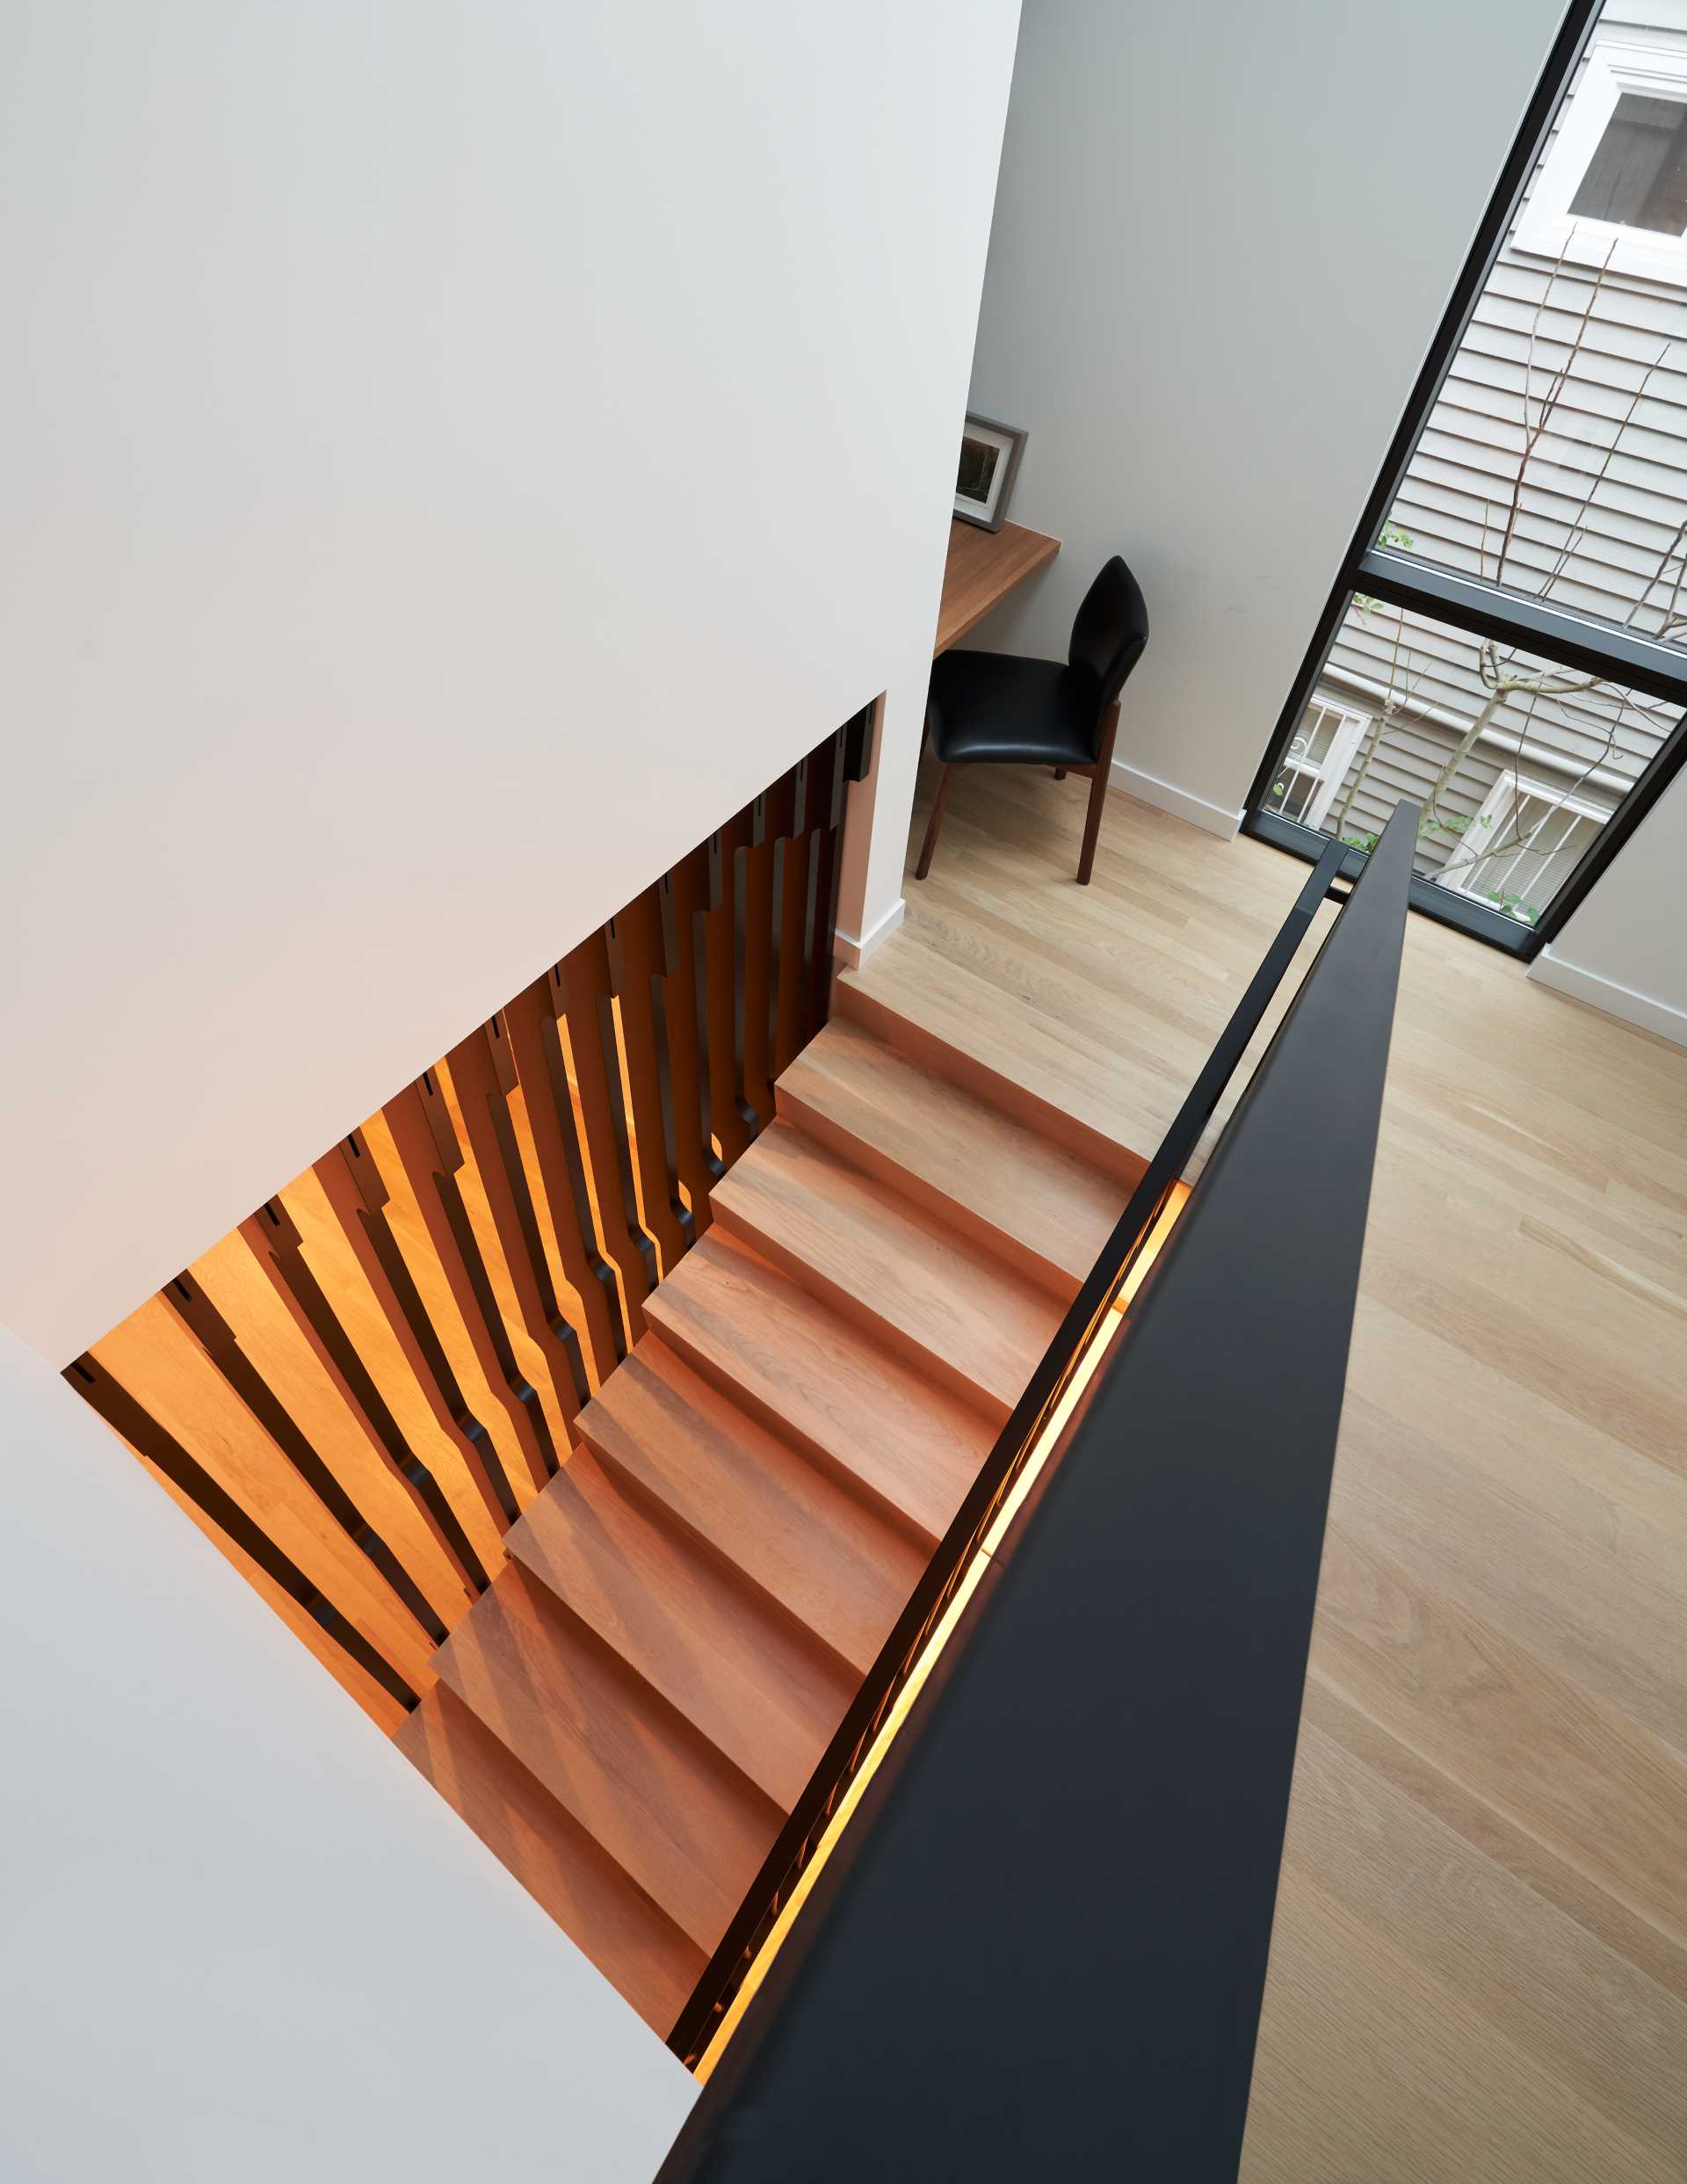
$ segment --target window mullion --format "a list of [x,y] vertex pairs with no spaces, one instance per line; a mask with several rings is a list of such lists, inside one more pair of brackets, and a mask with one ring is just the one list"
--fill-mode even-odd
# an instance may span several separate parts
[[1604,624],[1560,605],[1510,591],[1385,549],[1372,549],[1359,556],[1352,580],[1356,588],[1395,606],[1426,613],[1471,635],[1527,647],[1575,670],[1612,678],[1669,702],[1687,706],[1687,656],[1637,634]]

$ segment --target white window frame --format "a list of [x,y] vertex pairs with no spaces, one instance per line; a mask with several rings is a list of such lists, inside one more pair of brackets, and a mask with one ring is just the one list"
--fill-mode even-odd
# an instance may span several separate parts
[[[1316,784],[1303,812],[1281,815],[1286,821],[1315,831],[1321,827],[1347,773],[1364,732],[1375,716],[1355,710],[1346,700],[1319,688],[1309,700],[1300,723],[1278,763],[1278,775],[1284,770],[1312,775]],[[1337,715],[1340,720],[1324,758],[1315,765],[1300,763],[1294,756],[1294,747],[1305,732],[1305,715],[1319,710]]]
[[[1429,875],[1437,886],[1485,903],[1489,889],[1476,883],[1483,863],[1489,855],[1517,857],[1528,853],[1527,845],[1514,844],[1495,853],[1482,848],[1481,843],[1496,838],[1519,797],[1529,797],[1579,818],[1589,818],[1603,828],[1611,816],[1611,810],[1578,795],[1563,794],[1538,779],[1509,769],[1499,775],[1466,830],[1455,838],[1447,862],[1460,861],[1463,872],[1445,880],[1439,872]],[[1466,853],[1474,847],[1474,853],[1466,859]]]
[[1572,214],[1568,210],[1625,91],[1687,104],[1687,52],[1602,40],[1589,47],[1582,73],[1514,231],[1513,247],[1533,255],[1597,266],[1609,261],[1611,270],[1687,287],[1687,235],[1677,237]]

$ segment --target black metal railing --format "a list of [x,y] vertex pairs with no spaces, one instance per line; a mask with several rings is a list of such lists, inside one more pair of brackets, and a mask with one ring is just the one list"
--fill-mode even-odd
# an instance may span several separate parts
[[[862,2177],[1152,2177],[1164,2184],[1234,2184],[1241,2152],[1391,1034],[1417,812],[1401,805],[1329,932],[1026,1502],[974,1569],[952,1632],[739,2021],[662,2173],[662,2184],[824,2184]],[[1302,893],[826,1760],[840,1776],[866,1742],[1057,1398],[1089,1332],[1122,1283],[1327,890],[1334,864],[1327,858]],[[764,1876],[777,1892],[841,1793],[823,1769]],[[706,2027],[736,1967],[717,1959],[691,2022]],[[752,1904],[732,1939],[747,1948],[766,1919]],[[1287,1386],[1276,1366],[1292,1346],[1299,1368]]]
[[[956,1594],[958,1587],[1042,1437],[1106,1314],[1126,1286],[1147,1243],[1162,1230],[1162,1219],[1201,1139],[1324,900],[1338,889],[1344,848],[1332,842],[1305,884],[1135,1190],[1100,1257],[1069,1308],[926,1570],[674,2028],[670,2045],[690,2064],[699,2061]],[[1380,874],[1366,889],[1370,896],[1391,888],[1390,867],[1403,860],[1408,876],[1416,809],[1405,805],[1388,827],[1389,856],[1372,860]],[[1398,888],[1403,913],[1405,875]]]

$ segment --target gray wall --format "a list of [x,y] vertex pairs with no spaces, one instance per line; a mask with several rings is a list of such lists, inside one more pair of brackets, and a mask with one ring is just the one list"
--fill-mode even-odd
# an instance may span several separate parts
[[15,1339],[0,1330],[0,1486],[5,1564],[0,1603],[0,2170],[6,2184],[283,2184],[403,2179],[406,2184],[647,2184],[698,2091],[691,2076],[70,1390]]
[[1576,912],[1531,967],[1531,977],[1680,1044],[1687,1046],[1687,773],[1678,774]]
[[1031,431],[1011,517],[1062,538],[1063,552],[1046,577],[986,625],[980,642],[1059,653],[1083,588],[1110,552],[1123,551],[1144,584],[1154,635],[1126,699],[1119,750],[1123,786],[1222,831],[1235,819],[1560,19],[1559,0],[1429,0],[1406,12],[1322,0],[1121,7],[1115,0],[1026,0],[972,381],[973,407]]

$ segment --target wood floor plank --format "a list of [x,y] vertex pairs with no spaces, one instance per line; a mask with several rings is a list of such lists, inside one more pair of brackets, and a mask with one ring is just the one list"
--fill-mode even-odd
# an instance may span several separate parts
[[807,1452],[907,1524],[928,1549],[942,1536],[994,1440],[994,1429],[981,1413],[875,1345],[768,1265],[719,1232],[718,1224],[650,1298],[648,1318],[669,1345],[771,1429],[792,1434]]
[[437,1657],[439,1676],[635,1883],[705,1951],[713,1950],[778,1832],[782,1814],[541,1586],[512,1562]]
[[588,1452],[581,1451],[506,1537],[510,1553],[784,1811],[794,1805],[853,1694],[854,1682],[841,1663],[747,1588],[735,1584],[719,1560],[622,1491]]
[[1061,1306],[1045,1289],[994,1254],[974,1247],[895,1193],[876,1184],[789,1124],[777,1120],[716,1189],[715,1223],[746,1241],[797,1281],[952,1389],[1003,1421],[1019,1397],[1060,1323]]
[[1429,1592],[1393,1560],[1332,1523],[1327,1537],[1313,1656],[1322,1673],[1356,1704],[1406,1741],[1435,1752],[1438,1765],[1517,1818],[1681,1946],[1687,1946],[1687,1867],[1679,1848],[1687,1839],[1687,1759],[1439,1591]]
[[602,1463],[655,1501],[687,1534],[707,1546],[793,1621],[808,1629],[858,1675],[868,1668],[920,1577],[926,1558],[905,1533],[839,1483],[833,1474],[758,1424],[649,1332],[577,1420],[583,1438]]
[[[1687,2006],[1562,1911],[1542,1904],[1540,1897],[1324,1730],[1309,1723],[1303,1730],[1295,1812],[1298,1846],[1316,1865],[1324,1891],[1490,2019],[1505,2019],[1510,2039],[1618,2130],[1645,2139],[1662,2159],[1687,2149]],[[1596,1993],[1603,2004],[1595,2022],[1584,2021],[1585,2001]]]
[[1267,2003],[1240,2177],[1243,2184],[1676,2184],[1680,2165],[1620,2129],[1516,2044],[1469,1993],[1435,1977],[1322,1890],[1304,1868],[1285,1873],[1278,1905]]
[[661,2037],[666,2037],[706,1966],[706,1955],[619,1868],[600,1845],[543,1789],[482,1722],[445,1686],[438,1684],[395,1738],[398,1745],[488,1847]]
[[[1332,1506],[1345,1532],[1382,1552],[1416,1582],[1431,1585],[1618,1710],[1644,1723],[1687,1755],[1687,1697],[1673,1658],[1687,1636],[1687,1556],[1680,1533],[1637,1536],[1610,1503],[1537,1459],[1524,1474],[1509,1469],[1502,1455],[1472,1457],[1467,1433],[1461,1448],[1443,1450],[1435,1436],[1354,1395],[1345,1417],[1350,1448],[1363,1448],[1365,1462],[1345,1466]],[[1678,1490],[1687,1514],[1687,1481]]]

